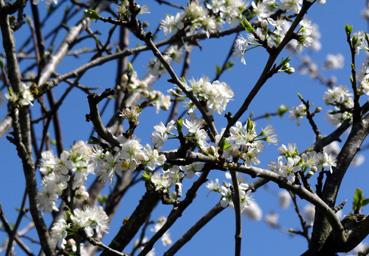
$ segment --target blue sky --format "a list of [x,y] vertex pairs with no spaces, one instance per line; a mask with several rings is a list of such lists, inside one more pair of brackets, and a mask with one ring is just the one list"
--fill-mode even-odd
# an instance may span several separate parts
[[[322,49],[318,52],[307,52],[321,67],[327,53],[342,53],[348,61],[348,47],[345,41],[344,24],[353,24],[354,31],[367,30],[367,23],[361,18],[361,11],[364,6],[364,0],[328,0],[327,5],[315,5],[307,15],[318,24],[321,35]],[[296,74],[292,75],[278,74],[270,80],[260,92],[250,107],[250,111],[257,115],[273,111],[281,104],[293,106],[298,104],[297,92],[301,93],[316,106],[322,106],[322,96],[325,90],[323,86],[307,77]],[[265,223],[253,221],[243,217],[243,247],[244,255],[297,255],[306,249],[306,243],[301,237],[293,237],[277,230],[270,229]],[[191,240],[189,244],[180,251],[178,255],[233,255],[234,217],[232,209],[226,209]],[[13,222],[17,216],[16,208],[20,205],[24,184],[23,173],[13,145],[3,137],[0,140],[0,177],[0,202],[8,219]],[[231,85],[235,93],[235,98],[230,104],[230,110],[234,111],[238,108],[259,74],[266,60],[266,54],[261,48],[246,54],[247,65],[242,65],[237,57],[232,59],[235,64],[234,68],[219,79]],[[86,122],[84,117],[88,110],[86,96],[75,90],[66,101],[60,112],[60,118],[62,122],[64,145],[67,149],[75,140],[86,140],[92,125]],[[212,78],[215,73],[215,65],[221,65],[234,36],[230,36],[221,40],[212,40],[201,42],[202,50],[195,48],[188,77],[198,78],[204,75]],[[287,117],[260,121],[256,126],[260,128],[271,123],[278,133],[280,143],[295,143],[302,149],[313,142],[314,137],[305,120],[299,126]],[[201,188],[193,205],[186,210],[183,217],[170,230],[173,240],[179,238],[183,232],[216,203],[219,197]],[[270,185],[265,189],[261,189],[253,195],[265,214],[275,210],[280,216],[280,224],[287,228],[298,228],[298,220],[291,207],[285,211],[278,208],[278,186]],[[342,186],[338,201],[349,200],[344,210],[345,214],[350,211],[352,195],[356,187],[366,189],[369,176],[366,162],[363,166],[350,169]],[[91,86],[112,87],[114,82],[116,63],[111,61],[88,72],[82,83]],[[123,218],[131,213],[143,192],[142,185],[129,191],[122,203],[107,237],[106,242],[115,234]],[[137,135],[144,143],[148,142],[154,125],[165,119],[166,113],[156,114],[152,109],[144,112],[140,119],[141,125],[137,130]],[[148,20],[151,28],[155,28],[160,19],[167,13],[175,14],[175,11],[153,3],[155,1],[139,1],[150,7],[151,13],[141,17]],[[60,63],[57,72],[63,73],[71,70],[86,61],[86,56],[79,59],[71,57]],[[327,76],[336,75],[340,84],[349,84],[349,64],[346,60],[344,69],[334,72],[327,71],[321,68],[322,73]],[[144,77],[148,58],[153,56],[149,53],[143,53],[134,64],[140,77]],[[277,146],[268,146],[261,158],[263,167],[276,156]],[[319,126],[325,134],[335,127],[328,124],[324,110],[317,118]],[[16,33],[17,46],[28,36],[26,26]],[[164,90],[170,88],[166,75],[153,86]],[[160,216],[171,211],[167,205],[155,210],[154,216]],[[102,40],[107,33],[103,29],[105,25],[98,22],[92,24],[90,28],[102,30]],[[216,120],[219,130],[225,123],[225,117],[217,116]],[[60,95],[67,86],[63,84],[56,89],[56,95]],[[159,256],[165,249],[158,241],[156,249]],[[6,104],[1,104],[0,109],[0,117],[4,117]],[[46,27],[50,27],[60,18],[55,16]],[[292,66],[299,64],[298,58],[292,57]],[[210,177],[220,177],[222,173],[214,171]],[[284,51],[279,58],[293,55],[289,52]],[[0,241],[5,237],[0,233]],[[132,39],[131,47],[136,42]],[[74,24],[76,18],[69,23]],[[27,223],[24,219],[22,227]]]

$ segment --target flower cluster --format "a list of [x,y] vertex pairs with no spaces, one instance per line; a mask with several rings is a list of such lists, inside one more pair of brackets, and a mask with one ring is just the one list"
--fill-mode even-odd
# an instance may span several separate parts
[[171,136],[172,134],[172,130],[176,129],[175,128],[175,122],[172,120],[166,125],[165,126],[162,122],[154,127],[154,131],[151,136],[153,144],[155,148],[160,148],[168,139],[170,134]]
[[191,2],[184,11],[173,15],[167,15],[164,20],[161,21],[161,28],[165,35],[182,31],[190,34],[197,30],[204,30],[209,36],[209,33],[213,32],[224,23],[233,23],[241,18],[243,12],[246,8],[246,4],[241,0],[211,0],[205,2],[205,7],[196,2]]
[[337,124],[342,123],[344,120],[351,119],[352,115],[352,109],[354,106],[353,97],[346,87],[342,86],[338,86],[331,88],[326,91],[323,99],[324,99],[325,103],[328,105],[334,106],[334,110],[330,111],[329,114],[329,119],[333,122],[331,123]]
[[242,64],[246,64],[246,61],[244,56],[250,45],[258,45],[258,44],[253,34],[247,34],[247,36],[245,37],[241,35],[236,38],[235,44],[234,55],[241,57],[241,62]]
[[188,132],[186,136],[187,139],[194,142],[202,151],[206,151],[206,150],[209,146],[208,140],[209,140],[208,136],[206,132],[203,128],[204,123],[202,119],[196,119],[194,118],[190,120],[186,119],[184,120],[183,125],[187,128]]
[[[249,33],[247,37],[240,36],[236,42],[237,53],[243,55],[250,44],[251,45],[261,45],[266,46],[269,48],[277,48],[284,38],[291,26],[291,20],[287,17],[290,15],[295,15],[300,12],[303,0],[283,0],[279,1],[273,0],[266,0],[264,1],[253,1],[250,8],[252,15],[249,22],[245,18],[242,23],[248,33]],[[305,18],[300,22],[296,39],[291,40],[288,45],[288,49],[295,51],[299,51],[305,48],[310,48],[314,50],[318,50],[321,48],[320,39],[320,34],[317,25]],[[284,15],[278,15],[277,19],[272,19],[272,14],[276,13],[280,10]],[[240,60],[245,63],[243,56]]]
[[243,12],[246,8],[246,4],[241,0],[211,0],[206,3],[206,8],[212,13],[216,16],[217,24],[225,22],[232,23],[241,18]]
[[293,50],[298,51],[303,49],[304,48],[310,48],[314,50],[320,50],[321,48],[320,38],[321,36],[317,25],[312,23],[311,21],[305,18],[300,23],[300,28],[298,32],[298,39],[296,40],[292,40],[289,45]]
[[141,80],[139,79],[136,71],[132,69],[131,71],[123,75],[122,76],[122,84],[124,85],[124,89],[131,93],[135,93],[144,99],[145,103],[146,103],[155,107],[157,112],[161,109],[165,110],[169,109],[171,103],[169,95],[165,95],[161,92],[157,90],[153,90],[149,85],[149,79]]
[[298,120],[299,119],[300,119],[304,118],[307,114],[307,109],[305,105],[301,103],[300,105],[299,103],[299,105],[295,107],[290,110],[290,118]]
[[75,143],[71,149],[63,151],[59,159],[52,152],[48,151],[42,153],[42,157],[40,169],[43,176],[42,183],[42,188],[38,195],[38,203],[41,209],[45,211],[57,211],[56,202],[68,187],[73,190],[76,199],[82,201],[86,200],[89,196],[85,185],[88,175],[93,174],[103,180],[111,180],[115,172],[119,176],[121,172],[134,170],[141,165],[152,171],[158,166],[164,164],[166,159],[164,155],[159,154],[156,149],[152,149],[150,145],[143,146],[135,139],[130,139],[120,138],[120,147],[112,152],[105,150],[97,146],[93,147],[81,141]]
[[327,69],[342,69],[344,66],[344,56],[341,54],[328,54],[325,61],[325,64],[324,64]]
[[79,229],[83,229],[87,237],[100,236],[107,231],[109,219],[105,212],[101,206],[96,206],[94,207],[87,207],[83,210],[79,209],[75,209],[70,217],[73,226]]
[[368,46],[366,38],[368,35],[367,33],[360,31],[355,33],[354,33],[351,38],[351,42],[353,46],[355,49],[356,53],[359,53],[361,49],[362,50],[367,50],[368,48]]
[[[56,205],[56,201],[62,194],[65,189],[70,185],[75,192],[76,197],[82,200],[87,198],[88,194],[84,185],[88,175],[93,171],[90,162],[91,148],[82,141],[77,141],[70,150],[64,150],[59,158],[55,157],[52,152],[48,151],[42,153],[42,157],[40,170],[43,175],[42,184],[42,189],[38,195],[38,201],[40,208],[46,211],[58,211]],[[73,174],[73,180],[70,179]]]
[[7,99],[15,105],[24,106],[32,105],[32,100],[33,102],[34,98],[28,85],[24,83],[20,83],[19,92],[17,93],[14,92],[10,87],[9,92],[6,96]]
[[[227,207],[229,206],[234,207],[233,200],[232,201],[233,188],[230,182],[223,182],[223,184],[220,184],[218,179],[214,180],[207,183],[207,188],[212,191],[219,193],[221,195],[221,199],[220,203],[222,207]],[[244,183],[239,181],[238,188],[239,188],[239,192],[240,204],[241,212],[243,212],[249,207],[250,203],[252,200],[250,196],[250,191],[248,190],[249,186],[247,183]],[[226,173],[226,178],[229,179],[231,178],[229,173]]]
[[[87,207],[83,209],[76,209],[72,212],[68,212],[65,216],[59,219],[53,226],[51,230],[51,238],[54,245],[63,250],[66,249],[76,253],[75,240],[80,240],[80,235],[82,231],[82,234],[87,237],[95,237],[99,238],[107,231],[109,222],[109,218],[101,206],[95,206],[93,207]],[[69,237],[68,241],[65,239]],[[74,236],[77,239],[73,239]]]
[[154,185],[156,190],[160,190],[164,192],[164,193],[168,193],[170,188],[174,185],[176,185],[176,189],[177,191],[171,196],[174,198],[181,195],[182,189],[182,184],[181,182],[184,177],[184,174],[181,167],[175,165],[175,166],[172,167],[166,170],[164,170],[160,172],[155,172],[151,177],[151,181]]
[[150,181],[154,186],[156,191],[160,191],[164,193],[173,201],[177,200],[182,194],[182,180],[185,178],[192,178],[195,172],[200,172],[204,167],[204,163],[200,162],[195,162],[191,164],[184,166],[180,166],[174,165],[168,169],[164,169],[156,172],[150,175]]
[[247,122],[244,126],[240,121],[230,128],[230,135],[225,139],[224,152],[224,157],[231,160],[241,160],[244,164],[248,165],[255,164],[259,164],[260,162],[258,158],[259,153],[261,152],[264,146],[264,142],[275,144],[277,143],[277,137],[272,127],[268,126],[263,129],[257,134],[256,129],[255,123],[249,118]]
[[359,81],[360,85],[358,89],[358,92],[361,94],[369,95],[369,70],[368,63],[366,62],[364,62],[360,71],[357,76],[357,81]]
[[300,154],[299,153],[297,147],[293,144],[288,144],[288,146],[283,144],[279,149],[280,156],[278,158],[277,162],[273,162],[269,164],[270,169],[278,173],[292,182],[295,180],[295,172],[306,172],[309,177],[319,170],[324,170],[328,171],[332,173],[333,169],[336,165],[335,157],[325,151],[321,152],[310,151]]
[[217,81],[211,82],[205,77],[198,80],[193,79],[189,81],[190,85],[190,89],[195,96],[202,102],[206,103],[207,108],[212,112],[216,112],[220,115],[225,110],[229,101],[233,98],[234,94],[230,87],[224,82]]

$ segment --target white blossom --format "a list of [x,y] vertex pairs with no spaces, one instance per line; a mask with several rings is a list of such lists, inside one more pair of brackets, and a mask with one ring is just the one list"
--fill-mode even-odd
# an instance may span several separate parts
[[115,171],[119,169],[119,162],[117,156],[108,151],[104,151],[100,148],[96,147],[93,150],[92,157],[93,161],[92,159],[93,168],[95,171],[95,173],[101,180],[106,181],[108,180],[111,181],[113,177]]
[[195,119],[191,120],[185,119],[183,123],[183,125],[187,128],[188,132],[194,134],[204,125],[204,121],[200,119]]
[[119,159],[121,162],[121,167],[123,171],[126,170],[134,170],[142,163],[148,160],[148,158],[143,149],[143,146],[135,139],[130,139],[125,141],[120,145],[121,147],[119,153]]
[[279,199],[279,204],[281,208],[288,208],[291,202],[291,197],[288,191],[287,190],[283,190],[281,191],[280,191],[278,195]]
[[200,100],[205,102],[209,110],[216,112],[220,115],[225,110],[229,101],[233,98],[234,94],[230,87],[224,82],[217,81],[211,82],[205,77],[198,80],[193,80],[195,79],[190,80],[191,89],[194,95]]
[[20,92],[16,93],[11,89],[9,89],[9,92],[10,93],[6,94],[6,98],[11,102],[15,104],[19,104],[19,106],[26,106],[33,105],[32,102],[34,99],[33,95],[30,89],[30,86],[24,83],[20,83],[19,87],[19,91]]
[[109,218],[101,206],[95,206],[93,207],[87,207],[82,210],[80,209],[75,209],[70,217],[73,224],[74,225],[84,230],[87,236],[90,237],[95,236],[100,237],[106,232],[108,228]]
[[220,191],[221,186],[218,179],[214,179],[216,180],[212,180],[207,183],[206,186],[209,190],[217,192]]
[[281,42],[285,36],[291,25],[291,22],[284,19],[272,20],[274,19],[268,19],[268,23],[274,28],[273,33],[267,39],[268,46],[272,48],[274,47],[278,47],[278,46]]
[[273,127],[269,125],[267,126],[261,130],[260,135],[265,137],[265,141],[272,144],[277,144],[278,142],[278,138]]
[[344,56],[341,54],[328,54],[326,57],[325,64],[324,64],[327,69],[342,69],[344,66]]
[[369,95],[369,74],[366,74],[362,79],[360,82],[360,88],[361,92],[367,95]]
[[258,1],[256,4],[254,0],[251,4],[252,8],[253,6],[253,11],[254,13],[257,17],[260,20],[268,18],[273,12],[275,10],[276,4],[275,0],[267,0],[263,1]]
[[342,86],[336,86],[326,91],[323,98],[326,104],[335,106],[336,105],[341,105],[347,108],[352,108],[354,104],[353,102],[352,93],[350,93],[346,87]]
[[246,165],[255,164],[259,164],[258,156],[264,148],[264,141],[270,143],[277,143],[277,137],[274,132],[274,129],[270,126],[265,127],[259,134],[256,132],[255,123],[250,119],[243,126],[241,122],[236,122],[236,124],[230,128],[229,135],[225,140],[226,145],[224,151],[224,157],[229,159],[236,158],[243,160]]
[[53,171],[53,170],[57,165],[58,160],[57,159],[51,151],[45,151],[41,153],[41,163],[40,170],[43,175],[46,175]]
[[150,96],[149,98],[153,100],[152,104],[156,109],[156,113],[158,113],[160,109],[164,110],[168,110],[171,104],[171,100],[169,95],[165,95],[159,91],[154,91],[154,90],[150,92]]
[[70,224],[67,224],[66,220],[64,218],[60,218],[60,219],[56,221],[52,227],[51,232],[51,239],[55,247],[56,246],[59,248],[64,249],[65,246],[67,242],[65,239],[66,238],[68,234],[67,229],[70,228]]
[[158,125],[154,126],[154,131],[152,134],[152,140],[156,148],[159,148],[167,141],[168,137],[168,136],[175,127],[175,122],[172,120],[166,125],[165,126],[162,122]]
[[262,216],[263,214],[261,209],[257,203],[253,201],[250,201],[248,205],[244,208],[244,212],[250,219],[258,221],[262,219]]
[[144,152],[147,157],[145,164],[148,169],[153,170],[158,166],[159,166],[163,165],[166,160],[166,159],[165,155],[161,154],[155,149],[151,148],[151,146],[147,144],[146,144],[143,150],[144,150]]
[[333,173],[333,167],[337,166],[336,165],[336,161],[335,158],[331,155],[325,152],[320,152],[316,154],[317,161],[316,159],[317,165],[317,166],[324,169],[327,169],[331,172],[329,173]]
[[301,26],[298,33],[299,39],[299,43],[304,47],[308,47],[313,49],[314,50],[320,50],[321,46],[320,42],[320,38],[321,36],[317,25],[312,23],[311,21],[307,19],[303,19],[300,23]]
[[314,222],[315,212],[315,206],[311,204],[306,205],[303,209],[303,215],[305,219],[305,220],[310,226]]
[[184,26],[182,19],[183,18],[183,14],[181,13],[177,13],[177,14],[173,16],[171,15],[167,15],[164,20],[161,21],[160,26],[163,31],[165,35],[167,35],[178,30],[182,29]]
[[301,103],[302,104],[300,104],[292,109],[291,111],[290,109],[290,117],[293,119],[300,119],[304,118],[307,114],[307,109],[305,105]]
[[212,0],[207,3],[206,2],[206,7],[210,10],[215,13],[224,21],[231,23],[238,19],[242,17],[242,13],[246,7],[246,4],[241,0]]
[[205,165],[205,163],[203,162],[195,162],[189,165],[183,166],[183,168],[182,168],[187,178],[192,178],[195,173],[198,172],[202,171]]
[[304,1],[300,0],[282,0],[281,3],[280,7],[282,10],[291,11],[295,13],[299,13],[301,9],[302,3]]
[[236,39],[235,44],[235,55],[240,56],[241,58],[241,63],[246,64],[246,61],[244,56],[246,52],[250,45],[252,45],[257,44],[256,40],[253,34],[248,34],[247,37],[240,36]]
[[356,38],[356,40],[354,41],[351,39],[352,42],[355,43],[353,46],[358,54],[363,48],[365,50],[367,47],[367,43],[365,37],[367,34],[365,32],[359,31],[360,32],[353,33],[351,38]]
[[[169,190],[172,186],[176,185],[180,187],[181,189],[181,182],[184,176],[183,172],[179,166],[172,166],[172,167],[166,170],[155,172],[151,177],[151,181],[155,187],[157,191],[161,190],[165,192],[169,192]],[[174,193],[173,196],[175,196]]]
[[[227,207],[229,206],[234,207],[233,201],[232,197],[233,191],[232,185],[228,182],[224,182],[221,186],[218,179],[213,180],[215,181],[209,181],[207,184],[207,188],[212,191],[219,193],[221,197],[220,204],[223,207]],[[254,207],[254,205],[249,206],[253,201],[250,196],[249,185],[245,183],[239,181],[238,187],[239,189],[239,195],[241,212],[248,211],[246,210],[250,207]],[[230,174],[226,172],[226,178],[230,179]]]
[[148,85],[146,81],[144,80],[140,80],[136,71],[134,70],[131,71],[131,72],[123,74],[122,77],[122,84],[125,84],[126,88],[130,91],[133,92],[139,89],[147,89],[148,87]]

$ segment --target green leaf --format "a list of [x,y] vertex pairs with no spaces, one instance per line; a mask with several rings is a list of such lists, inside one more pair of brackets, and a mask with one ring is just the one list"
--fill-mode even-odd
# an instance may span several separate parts
[[230,61],[228,61],[225,65],[225,69],[227,70],[233,67],[234,65],[234,63]]
[[252,119],[250,118],[248,118],[246,127],[247,131],[247,132],[251,132],[254,131],[255,127],[255,125]]
[[142,175],[142,178],[146,181],[150,181],[151,179],[151,172],[150,172],[146,170],[145,170]]
[[127,69],[131,74],[134,70],[134,68],[131,62],[128,62],[127,67]]
[[231,147],[231,144],[227,142],[224,142],[223,147],[223,151]]
[[280,65],[282,66],[282,67],[286,65],[290,62],[290,59],[291,58],[287,57],[282,60]]
[[86,18],[87,17],[93,20],[99,19],[99,16],[95,10],[87,9],[88,10],[84,10],[84,14]]
[[347,35],[350,35],[351,34],[353,29],[352,26],[347,24],[346,26],[345,24],[345,30]]
[[179,119],[178,119],[176,123],[177,129],[180,135],[181,134],[182,134],[183,123],[183,119],[181,118]]
[[182,76],[180,79],[182,82],[182,83],[186,83],[186,78]]
[[365,206],[369,204],[369,198],[367,198],[362,201],[362,206]]
[[[229,69],[233,67],[234,65],[234,63],[230,61],[229,61],[225,63],[224,67],[224,71]],[[216,66],[216,74],[217,76],[220,75],[223,70],[222,67],[221,67],[217,65]]]
[[106,195],[102,195],[104,196],[99,196],[97,199],[100,204],[105,204],[108,198],[108,196]]
[[241,21],[241,24],[244,29],[249,33],[251,33],[255,30],[254,29],[250,22],[245,18],[244,17]]
[[359,188],[357,188],[354,193],[353,200],[353,202],[352,209],[355,214],[360,212],[361,207],[362,209],[364,199],[363,195],[363,191]]

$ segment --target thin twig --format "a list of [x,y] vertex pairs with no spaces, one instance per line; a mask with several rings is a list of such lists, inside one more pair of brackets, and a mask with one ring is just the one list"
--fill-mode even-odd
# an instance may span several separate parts
[[111,254],[112,252],[112,255],[124,256],[128,256],[128,254],[123,253],[113,249],[109,247],[100,241],[98,241],[90,237],[88,237],[87,240],[92,244],[105,250],[110,252]]
[[234,205],[235,217],[235,256],[239,256],[241,255],[241,251],[242,231],[241,208],[240,203],[240,195],[238,181],[237,174],[234,170],[230,171],[232,182],[233,191],[232,192],[232,200]]
[[17,235],[17,231],[24,215],[25,215],[27,211],[25,209],[26,202],[27,196],[27,191],[25,190],[23,194],[23,195],[20,208],[19,209],[19,213],[12,231],[10,235],[9,236],[8,244],[7,247],[6,252],[7,256],[11,251],[12,249],[12,245],[14,240]]
[[294,193],[290,192],[290,194],[294,207],[294,209],[297,215],[300,222],[301,228],[302,228],[302,232],[301,233],[303,237],[307,240],[308,244],[310,243],[310,239],[308,231],[308,226],[306,222],[302,216],[301,212],[298,205],[296,196]]

